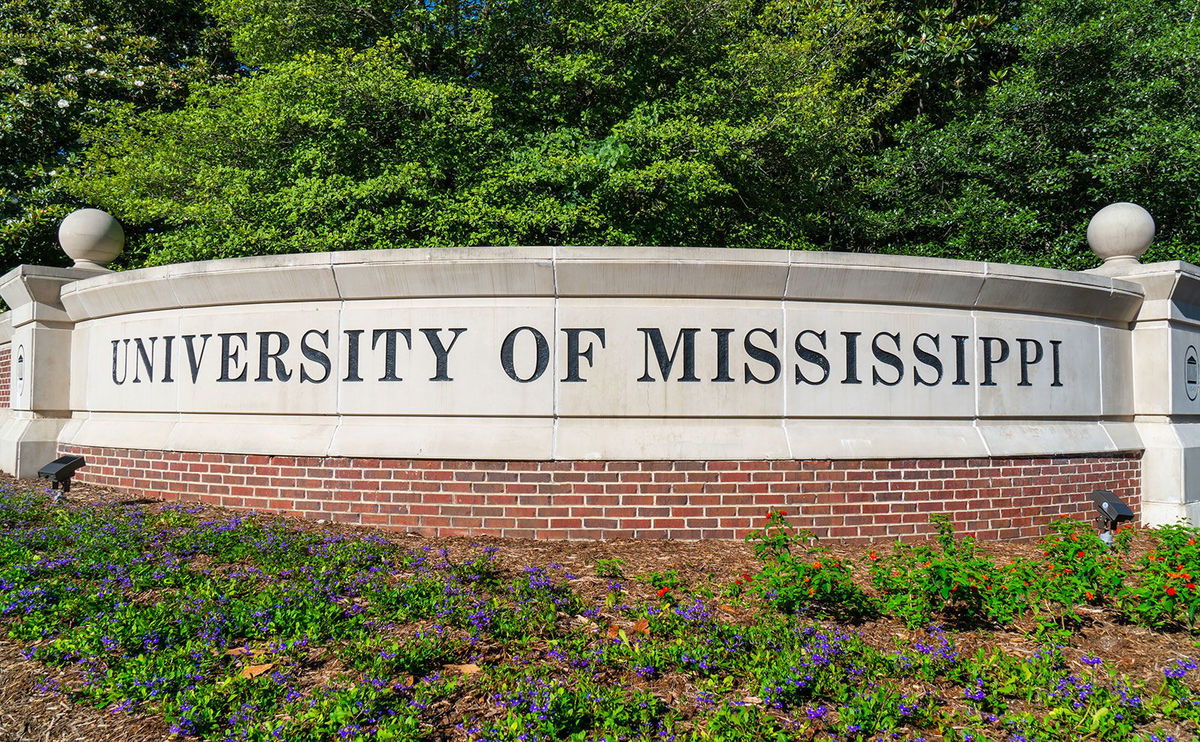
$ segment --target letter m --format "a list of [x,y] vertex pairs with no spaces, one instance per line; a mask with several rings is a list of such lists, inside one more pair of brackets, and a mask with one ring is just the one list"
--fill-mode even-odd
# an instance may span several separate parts
[[700,380],[695,374],[695,338],[700,328],[682,328],[676,337],[670,352],[668,353],[660,328],[637,328],[644,335],[644,373],[637,381],[642,382],[652,382],[657,380],[651,374],[650,355],[652,350],[663,381],[669,380],[671,372],[680,353],[680,347],[682,343],[682,374],[678,380],[684,382],[696,382]]

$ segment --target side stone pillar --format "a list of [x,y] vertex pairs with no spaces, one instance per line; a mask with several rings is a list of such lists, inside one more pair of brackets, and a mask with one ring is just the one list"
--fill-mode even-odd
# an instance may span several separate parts
[[0,428],[0,470],[22,478],[34,477],[38,469],[56,457],[58,435],[70,416],[69,396],[71,364],[71,333],[73,325],[60,300],[60,288],[67,283],[100,274],[99,270],[21,265],[0,278],[0,295],[10,308],[11,333],[9,372],[10,411]]
[[67,283],[111,272],[103,266],[123,253],[124,230],[113,217],[98,209],[80,209],[68,215],[60,225],[58,232],[60,246],[74,262],[72,269],[25,265],[19,266],[0,277],[0,295],[10,308],[11,339],[9,347],[10,411],[0,422],[0,470],[21,478],[32,478],[43,465],[57,457],[57,438],[70,417],[71,336],[74,324],[65,310],[60,298],[61,288]]
[[1089,224],[1087,236],[1092,250],[1106,262],[1092,272],[1142,285],[1144,300],[1132,327],[1131,357],[1134,383],[1134,423],[1143,443],[1141,517],[1145,525],[1163,525],[1183,520],[1200,527],[1200,267],[1177,261],[1141,265],[1138,260],[1152,242],[1156,227],[1150,214],[1133,203],[1117,203],[1100,210]]
[[1132,329],[1132,364],[1133,368],[1135,423],[1145,449],[1142,462],[1142,520],[1149,525],[1168,524],[1182,519],[1200,526],[1200,268],[1183,262],[1165,262],[1134,267],[1116,277],[1141,284],[1146,296]]

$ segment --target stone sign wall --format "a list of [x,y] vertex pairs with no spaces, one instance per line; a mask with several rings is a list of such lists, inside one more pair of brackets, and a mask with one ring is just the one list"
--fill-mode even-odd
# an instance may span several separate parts
[[607,459],[779,459],[825,457],[1042,455],[1051,436],[1055,455],[1136,449],[1132,435],[1128,323],[1137,307],[1137,293],[1106,278],[977,264],[764,251],[531,248],[329,254],[179,266],[101,277],[66,285],[61,299],[73,319],[71,417],[63,443],[183,450],[300,455],[544,460]]
[[45,452],[38,440],[89,459],[81,479],[173,497],[439,532],[490,533],[543,537],[739,537],[767,506],[794,507],[806,524],[837,538],[921,533],[932,511],[950,512],[962,526],[996,537],[1034,535],[1053,514],[1085,515],[1090,490],[1106,486],[1139,508],[1146,437],[1189,430],[1183,418],[1200,413],[1196,328],[1180,319],[1182,280],[1160,287],[1162,270],[1133,279],[1012,266],[889,256],[682,248],[475,248],[327,253],[218,261],[106,274],[17,269],[0,282],[13,322],[9,369],[13,408],[0,431],[0,464],[11,471]]

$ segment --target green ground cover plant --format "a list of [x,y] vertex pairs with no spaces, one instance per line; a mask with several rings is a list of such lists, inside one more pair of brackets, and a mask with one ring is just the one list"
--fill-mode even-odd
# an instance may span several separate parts
[[[1194,529],[1178,526],[1119,534],[1115,547],[1105,547],[1089,524],[1061,520],[1029,559],[997,559],[942,518],[930,544],[866,546],[860,558],[835,554],[789,524],[784,511],[769,511],[748,539],[761,566],[707,583],[680,569],[600,556],[584,576],[555,563],[514,563],[494,544],[437,548],[406,540],[177,504],[75,504],[55,508],[41,492],[0,491],[0,630],[45,670],[43,686],[76,702],[120,714],[159,714],[178,740],[990,740],[1002,742],[1079,739],[1157,741],[1194,739],[1200,729],[1200,680],[1194,655],[1162,653],[1137,677],[1118,670],[1120,646],[1109,656],[1082,654],[1072,646],[1076,632],[1101,613],[1132,631],[1182,637],[1193,650],[1200,555]],[[1002,632],[1022,640],[1002,646],[979,640]]]

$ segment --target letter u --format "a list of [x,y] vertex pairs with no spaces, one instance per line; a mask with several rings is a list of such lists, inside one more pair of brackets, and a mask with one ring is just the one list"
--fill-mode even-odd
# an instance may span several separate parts
[[119,380],[117,375],[119,348],[123,342],[119,340],[112,340],[113,352],[112,377],[114,384],[121,385],[125,383],[128,373],[128,368],[129,352],[128,348],[130,341],[129,339],[123,339],[124,351],[124,359],[120,364],[122,371],[122,376]]

